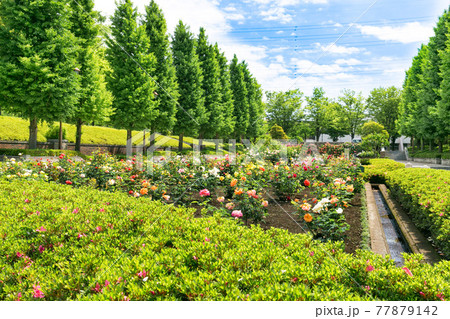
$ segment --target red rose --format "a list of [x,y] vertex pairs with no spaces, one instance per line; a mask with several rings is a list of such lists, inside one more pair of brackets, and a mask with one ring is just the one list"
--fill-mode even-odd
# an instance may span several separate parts
[[73,184],[72,181],[68,180],[66,182],[67,185],[72,185]]
[[309,180],[305,180],[304,183],[305,186],[308,187],[310,186],[310,181]]

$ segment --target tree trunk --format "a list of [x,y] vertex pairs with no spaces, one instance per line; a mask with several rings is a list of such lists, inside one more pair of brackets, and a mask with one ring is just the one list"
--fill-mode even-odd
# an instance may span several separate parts
[[30,118],[29,133],[29,149],[37,149],[37,120],[36,118],[32,118],[31,120]]
[[144,129],[143,134],[143,145],[142,156],[145,156],[146,148],[146,132]]
[[82,129],[83,121],[80,119],[78,119],[76,125],[76,136],[75,151],[81,152],[81,143]]
[[395,139],[396,141],[395,135],[393,138],[392,136],[391,150],[394,151],[395,151]]
[[132,147],[132,130],[127,129],[127,136],[126,153],[127,157],[131,157],[133,156]]
[[414,149],[414,136],[411,136],[411,150],[413,153]]
[[62,121],[60,121],[59,127],[59,131],[58,146],[59,149],[62,150],[62,144],[63,134]]
[[319,129],[316,129],[316,135],[315,133],[316,137],[316,142],[319,142],[320,137],[320,133]]
[[424,140],[422,137],[420,140],[420,150],[423,151],[424,149]]
[[429,151],[433,151],[434,145],[434,141],[432,140],[430,140],[429,145]]
[[219,136],[220,135],[216,134],[215,143],[215,150],[217,154],[219,151]]
[[443,151],[443,144],[442,140],[439,140],[439,153],[442,153]]
[[184,133],[180,133],[182,134],[179,134],[179,138],[178,151],[179,152],[181,153],[183,150],[183,141]]
[[155,138],[156,140],[156,135],[153,129],[152,132],[150,136],[150,147],[153,147],[155,145],[156,141]]
[[200,132],[199,136],[198,140],[199,139],[198,145],[199,143],[199,149],[200,153],[202,151],[203,143],[203,134],[201,133]]
[[353,142],[355,135],[355,133],[353,132],[351,132],[351,142]]

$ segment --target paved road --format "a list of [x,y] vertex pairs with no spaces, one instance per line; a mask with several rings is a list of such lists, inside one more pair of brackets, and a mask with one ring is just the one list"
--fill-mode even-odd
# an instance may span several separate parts
[[450,170],[450,166],[449,166],[438,164],[423,163],[410,161],[401,161],[397,160],[397,162],[405,164],[409,164],[413,167],[418,168],[427,168],[443,170]]

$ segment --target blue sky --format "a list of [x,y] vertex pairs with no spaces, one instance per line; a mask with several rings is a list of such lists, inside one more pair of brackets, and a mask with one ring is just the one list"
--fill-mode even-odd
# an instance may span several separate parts
[[[449,0],[245,0],[241,1],[227,0],[156,0],[166,15],[170,34],[180,18],[190,26],[192,32],[197,34],[201,25],[205,28],[211,42],[218,42],[219,46],[230,59],[236,53],[239,59],[247,61],[251,71],[261,84],[264,90],[283,91],[297,88],[309,96],[314,87],[322,86],[330,97],[337,97],[344,88],[352,89],[366,96],[375,87],[395,85],[400,87],[404,79],[404,73],[409,67],[421,44],[427,42],[439,17],[449,5]],[[115,7],[114,0],[96,0],[96,9],[108,16],[112,15]],[[141,13],[150,0],[135,0],[134,2]]]

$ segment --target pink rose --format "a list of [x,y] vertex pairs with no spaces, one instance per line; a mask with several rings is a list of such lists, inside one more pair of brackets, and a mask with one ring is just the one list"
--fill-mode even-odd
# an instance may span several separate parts
[[234,218],[239,218],[243,216],[242,212],[240,211],[242,210],[236,210],[232,212],[231,216],[236,217]]
[[209,190],[205,189],[204,189],[200,191],[199,194],[201,197],[210,196],[210,194]]

